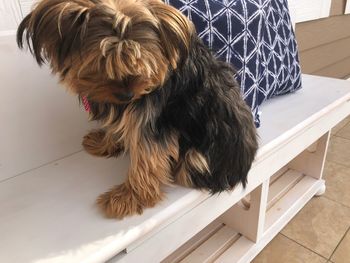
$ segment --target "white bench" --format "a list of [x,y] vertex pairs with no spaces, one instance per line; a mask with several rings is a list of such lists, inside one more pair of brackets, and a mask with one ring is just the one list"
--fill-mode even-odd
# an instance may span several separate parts
[[85,115],[77,106],[75,101],[62,91],[48,75],[47,69],[39,70],[30,56],[17,51],[12,37],[0,38],[0,75],[2,91],[9,96],[0,96],[0,114],[2,126],[0,132],[0,262],[127,262],[189,262],[250,262],[264,247],[314,195],[322,194],[325,188],[322,173],[331,128],[350,114],[350,82],[313,76],[303,76],[304,88],[296,93],[273,99],[263,106],[262,126],[259,131],[261,145],[255,162],[250,172],[247,188],[238,187],[234,191],[210,197],[207,193],[180,187],[167,188],[167,199],[153,209],[147,209],[144,214],[120,221],[104,218],[94,204],[96,197],[111,186],[123,182],[127,168],[127,157],[107,160],[89,156],[80,149],[81,138],[88,128]]

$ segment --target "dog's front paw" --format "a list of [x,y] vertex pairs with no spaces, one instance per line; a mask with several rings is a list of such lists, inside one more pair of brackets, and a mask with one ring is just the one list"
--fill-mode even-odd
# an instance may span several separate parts
[[96,156],[103,156],[107,155],[106,151],[104,151],[103,143],[102,143],[105,136],[105,132],[101,130],[95,130],[97,131],[93,131],[88,134],[84,136],[82,144],[85,150],[89,153]]
[[107,217],[111,218],[122,219],[127,216],[138,214],[142,214],[143,210],[142,204],[140,204],[132,190],[128,188],[124,183],[120,185],[113,188],[109,191],[99,196],[97,203],[105,213]]
[[91,132],[85,136],[84,136],[82,144],[85,150],[90,154],[96,156],[108,157],[117,156],[123,151],[123,148],[114,144],[112,140],[105,140],[106,135],[105,131],[101,130],[97,130]]

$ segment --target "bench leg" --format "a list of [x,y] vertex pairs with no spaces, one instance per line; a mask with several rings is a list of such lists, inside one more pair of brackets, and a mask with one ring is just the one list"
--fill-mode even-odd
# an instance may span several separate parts
[[[291,162],[288,166],[290,168],[298,171],[306,175],[322,181],[322,178],[325,162],[330,136],[330,132],[325,133],[318,141],[313,144],[299,155],[293,160]],[[324,180],[322,186],[316,194],[316,196],[320,196],[325,193],[326,188]]]
[[238,203],[231,208],[223,214],[221,218],[223,223],[232,228],[254,242],[258,242],[258,240],[262,237],[264,230],[265,218],[269,184],[269,180],[267,180],[250,193],[250,197],[249,208],[245,206]]

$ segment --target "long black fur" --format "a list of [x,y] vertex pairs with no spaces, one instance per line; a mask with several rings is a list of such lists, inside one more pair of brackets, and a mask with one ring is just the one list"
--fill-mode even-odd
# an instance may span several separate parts
[[[197,36],[193,36],[190,54],[183,64],[175,71],[171,72],[169,77],[165,84],[151,93],[132,103],[137,114],[144,114],[146,108],[154,114],[143,127],[142,133],[160,142],[165,141],[168,135],[175,130],[179,135],[180,156],[179,162],[184,161],[187,150],[194,149],[205,157],[209,165],[210,172],[201,173],[193,169],[188,171],[193,187],[208,190],[213,193],[229,190],[241,182],[245,188],[247,181],[247,175],[250,169],[258,147],[257,137],[252,115],[249,108],[241,97],[239,85],[234,79],[235,71],[230,65],[214,58],[209,49],[205,47]],[[107,104],[95,103],[91,101],[91,109],[94,120],[104,119],[108,116],[111,107],[115,107],[116,118],[120,118],[127,105]]]

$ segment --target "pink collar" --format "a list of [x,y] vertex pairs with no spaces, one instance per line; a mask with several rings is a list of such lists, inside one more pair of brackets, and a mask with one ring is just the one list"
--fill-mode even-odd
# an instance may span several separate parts
[[90,112],[91,109],[90,106],[89,102],[86,96],[83,96],[82,99],[83,104],[86,112]]

